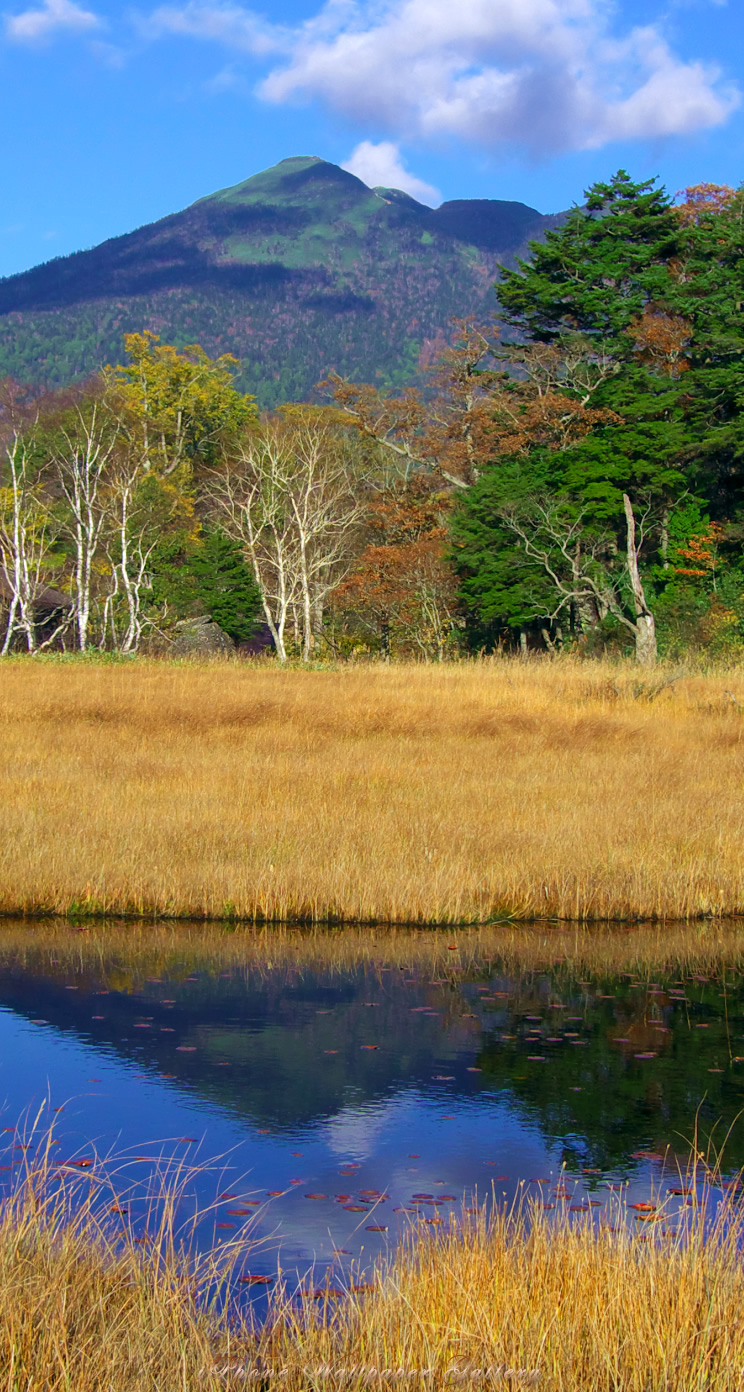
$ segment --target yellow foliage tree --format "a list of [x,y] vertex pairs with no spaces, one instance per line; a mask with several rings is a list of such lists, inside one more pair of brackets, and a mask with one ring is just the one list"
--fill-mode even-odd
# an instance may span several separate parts
[[130,362],[104,369],[105,392],[131,445],[139,451],[143,470],[167,477],[184,465],[213,464],[221,446],[259,418],[254,398],[238,393],[232,377],[239,362],[229,353],[212,360],[198,344],[188,345],[181,351],[160,341],[157,335],[148,331],[125,335],[125,347]]

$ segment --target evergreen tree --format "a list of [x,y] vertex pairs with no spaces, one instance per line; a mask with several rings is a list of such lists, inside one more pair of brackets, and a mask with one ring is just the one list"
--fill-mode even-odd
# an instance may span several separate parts
[[249,641],[260,622],[262,610],[260,593],[239,545],[219,530],[207,531],[191,558],[188,567],[194,579],[195,597],[214,621],[237,643]]
[[607,183],[597,182],[587,191],[585,205],[574,207],[561,227],[547,233],[544,243],[530,242],[530,261],[518,261],[518,269],[502,269],[498,292],[509,322],[534,340],[548,342],[572,331],[592,336],[599,351],[611,352],[615,359],[633,357],[634,339],[631,327],[649,303],[665,306],[671,294],[670,265],[680,252],[681,233],[678,215],[665,191],[654,180],[636,184],[622,169]]
[[734,517],[744,504],[744,191],[705,185],[687,191],[687,202],[678,210],[684,235],[675,284],[675,304],[689,324],[688,374],[685,380],[687,416],[695,445],[690,457],[699,488],[706,493],[714,517]]
[[[559,600],[547,570],[521,549],[513,524],[520,509],[526,526],[537,501],[551,500],[551,526],[563,526],[575,545],[579,573],[582,553],[596,558],[600,583],[604,573],[619,611],[620,559],[627,549],[626,497],[646,517],[641,546],[645,560],[661,559],[667,547],[669,517],[678,499],[695,485],[690,463],[693,440],[687,409],[687,350],[690,328],[679,307],[676,276],[685,236],[678,212],[656,182],[636,183],[622,170],[611,181],[594,185],[561,227],[549,233],[544,244],[531,243],[531,261],[502,272],[499,295],[510,322],[520,335],[569,354],[580,339],[589,360],[601,368],[590,399],[599,416],[583,437],[548,454],[543,447],[525,449],[529,459],[510,459],[495,454],[477,487],[461,500],[453,531],[464,592],[480,632],[485,621],[506,626],[542,625]],[[573,606],[571,624],[582,631],[601,622],[602,605]],[[525,349],[514,342],[507,348],[517,370]],[[580,397],[580,387],[564,386],[565,397]]]

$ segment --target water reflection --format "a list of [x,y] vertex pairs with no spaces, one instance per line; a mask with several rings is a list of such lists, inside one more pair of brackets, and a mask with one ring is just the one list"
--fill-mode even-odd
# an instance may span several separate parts
[[[212,1161],[193,1184],[194,1199],[204,1203],[226,1194],[205,1222],[212,1240],[240,1230],[244,1224],[281,1244],[282,1265],[333,1262],[336,1250],[364,1260],[388,1244],[418,1215],[434,1223],[492,1193],[512,1199],[525,1186],[542,1184],[546,1203],[567,1194],[579,1212],[606,1200],[608,1182],[643,1200],[653,1176],[664,1188],[674,1184],[674,1163],[685,1165],[697,1121],[702,1137],[727,1133],[727,1169],[744,1166],[744,1135],[737,1125],[744,1078],[744,978],[732,968],[660,975],[576,976],[563,966],[507,972],[496,960],[434,971],[424,957],[403,967],[379,954],[376,962],[290,964],[240,966],[235,954],[160,954],[157,975],[146,976],[138,953],[128,962],[120,935],[114,956],[86,949],[59,953],[31,937],[29,945],[0,950],[0,1089],[8,1127],[49,1095],[62,1161],[96,1149]],[[265,1251],[257,1269],[270,1269],[277,1256]]]

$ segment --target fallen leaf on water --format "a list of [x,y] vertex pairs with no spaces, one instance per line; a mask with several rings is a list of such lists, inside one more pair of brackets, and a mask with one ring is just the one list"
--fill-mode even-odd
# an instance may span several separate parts
[[304,1196],[306,1199],[317,1200],[323,1200],[328,1199],[328,1195],[319,1193],[311,1193]]
[[657,1207],[657,1206],[649,1202],[634,1202],[628,1206],[633,1210],[645,1212],[655,1212]]
[[367,1225],[366,1230],[372,1232],[387,1232],[388,1230],[387,1226],[381,1225]]
[[256,1274],[246,1274],[238,1277],[239,1282],[248,1284],[267,1285],[273,1282],[274,1277]]

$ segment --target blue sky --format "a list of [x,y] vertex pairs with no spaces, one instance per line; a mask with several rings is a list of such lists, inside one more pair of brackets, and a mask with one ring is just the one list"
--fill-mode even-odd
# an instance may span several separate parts
[[741,0],[479,0],[276,0],[267,8],[228,0],[0,0],[0,117],[5,134],[0,223],[0,276],[90,245],[181,208],[203,195],[239,181],[291,154],[315,154],[351,168],[369,183],[395,184],[430,202],[463,197],[515,198],[552,212],[580,198],[583,187],[623,166],[639,178],[659,174],[671,192],[700,181],[737,184],[744,180],[744,12]]

